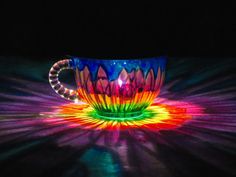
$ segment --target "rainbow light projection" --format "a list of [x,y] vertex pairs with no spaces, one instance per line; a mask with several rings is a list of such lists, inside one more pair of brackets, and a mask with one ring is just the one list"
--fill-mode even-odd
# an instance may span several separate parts
[[[47,72],[50,67],[48,63],[42,66],[42,73],[23,73],[22,78],[8,77],[1,78],[0,97],[0,176],[17,176],[21,175],[26,177],[35,176],[75,176],[86,176],[86,171],[92,176],[98,177],[111,176],[133,176],[137,177],[150,176],[182,176],[187,177],[192,176],[199,177],[207,175],[212,176],[235,176],[236,126],[235,74],[235,70],[232,64],[236,61],[229,60],[207,64],[205,59],[200,66],[199,72],[189,74],[188,69],[196,67],[196,60],[172,60],[172,65],[167,70],[166,81],[157,99],[143,112],[142,116],[135,119],[108,119],[96,114],[92,108],[86,104],[81,103],[75,104],[70,101],[61,98],[48,86],[47,76],[42,74]],[[227,70],[232,71],[231,75],[225,75]]]
[[[73,103],[62,105],[55,107],[54,116],[56,117],[60,117],[66,120],[76,124],[80,127],[84,129],[97,130],[116,130],[139,129],[148,129],[153,131],[157,131],[165,129],[171,129],[176,128],[180,126],[187,120],[192,119],[192,114],[196,115],[196,114],[200,115],[203,111],[203,109],[197,105],[181,102],[178,103],[178,106],[158,103],[158,99],[157,101],[148,108],[142,112],[141,116],[126,118],[128,117],[122,118],[115,118],[98,115],[96,111],[93,108],[86,104],[73,104]],[[50,115],[53,113],[43,112],[43,116]],[[191,106],[187,111],[185,106]]]
[[[51,89],[45,85],[21,80],[16,80],[20,83],[26,82],[30,88],[20,88],[20,90],[36,95],[28,97],[26,96],[1,95],[11,99],[28,100],[26,103],[21,104],[16,107],[17,102],[11,104],[12,106],[5,104],[1,105],[4,114],[8,114],[8,109],[14,116],[14,112],[18,115],[24,114],[25,110],[30,111],[29,114],[33,114],[40,119],[32,119],[33,122],[39,120],[48,123],[63,120],[63,122],[73,127],[77,127],[81,129],[94,131],[98,130],[119,131],[127,130],[144,129],[157,132],[161,130],[175,129],[182,126],[186,122],[191,121],[196,116],[200,117],[204,115],[204,107],[190,102],[169,100],[165,98],[161,97],[156,98],[153,104],[152,104],[146,109],[142,110],[142,114],[134,117],[109,117],[100,115],[90,105],[83,103],[72,103],[69,101],[56,97]],[[35,89],[42,89],[38,93],[32,90]],[[46,93],[41,94],[42,90]],[[36,103],[38,106],[34,107]],[[31,104],[32,101],[35,104]],[[53,93],[49,95],[48,93]]]
[[[134,128],[147,128],[156,131],[163,129],[174,128],[179,126],[188,119],[191,119],[191,115],[187,114],[186,108],[181,108],[164,104],[158,103],[158,98],[153,104],[153,100],[159,95],[164,79],[165,58],[153,58],[141,60],[98,60],[78,58],[74,58],[70,59],[64,59],[54,64],[49,73],[49,81],[53,89],[61,96],[70,100],[74,100],[76,98],[87,104],[69,104],[57,106],[54,112],[55,116],[63,117],[64,119],[78,124],[81,128],[99,130],[122,130]],[[59,74],[62,69],[72,69],[75,71],[75,75],[78,91],[69,90],[60,84],[58,77]],[[44,115],[48,113],[40,113]]]

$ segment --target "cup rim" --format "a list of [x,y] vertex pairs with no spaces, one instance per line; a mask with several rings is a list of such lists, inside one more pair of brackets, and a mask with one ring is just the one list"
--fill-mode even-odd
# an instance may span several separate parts
[[73,59],[92,60],[117,60],[121,61],[134,60],[152,60],[163,59],[167,59],[168,57],[164,55],[160,56],[152,57],[138,57],[134,58],[136,57],[119,58],[115,58],[109,57],[111,58],[107,57],[103,58],[87,57],[83,57],[73,56],[68,55],[69,58]]

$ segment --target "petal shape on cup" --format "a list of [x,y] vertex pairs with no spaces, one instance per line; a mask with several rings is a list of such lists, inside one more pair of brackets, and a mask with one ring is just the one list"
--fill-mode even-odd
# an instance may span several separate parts
[[106,89],[109,83],[107,79],[100,79],[96,81],[96,93],[101,94],[105,94],[106,93]]
[[155,82],[154,78],[154,74],[153,69],[150,69],[150,70],[147,75],[145,85],[145,91],[152,91],[154,87]]
[[135,74],[135,79],[136,89],[138,92],[142,92],[144,88],[145,82],[144,78],[144,74],[143,74],[142,70],[138,69]]
[[99,67],[97,74],[97,80],[100,79],[107,79],[108,78],[106,73],[104,69],[100,66]]
[[114,96],[119,96],[119,91],[120,87],[118,83],[118,80],[114,80],[116,81],[111,81],[110,83],[111,95]]
[[159,88],[161,83],[161,70],[159,66],[158,70],[157,77],[155,81],[155,87],[154,88],[155,90]]
[[122,83],[125,83],[129,76],[127,71],[123,68],[119,75],[118,80],[118,81],[122,81]]

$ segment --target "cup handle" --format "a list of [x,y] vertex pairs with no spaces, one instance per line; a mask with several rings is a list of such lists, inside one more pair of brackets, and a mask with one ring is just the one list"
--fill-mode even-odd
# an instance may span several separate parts
[[74,102],[77,102],[81,99],[78,96],[77,91],[75,90],[69,89],[63,86],[60,82],[58,78],[59,75],[62,70],[73,69],[73,68],[70,63],[73,61],[70,59],[65,59],[57,62],[52,66],[49,72],[49,82],[54,91],[62,97],[66,99],[70,100]]

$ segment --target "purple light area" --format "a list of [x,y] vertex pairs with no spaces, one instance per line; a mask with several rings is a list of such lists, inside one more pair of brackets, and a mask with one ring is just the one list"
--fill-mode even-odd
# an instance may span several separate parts
[[[193,90],[185,90],[185,93],[177,93],[168,91],[173,83],[166,84],[162,89],[160,97],[156,99],[155,103],[163,104],[186,109],[187,114],[191,115],[191,119],[185,122],[180,126],[173,129],[155,131],[141,128],[133,129],[128,129],[121,131],[119,129],[111,131],[103,130],[84,129],[76,123],[56,114],[55,111],[58,107],[71,103],[70,102],[58,97],[50,87],[49,83],[43,83],[20,79],[8,78],[10,82],[14,83],[10,88],[18,92],[17,94],[5,93],[0,93],[0,97],[5,100],[0,102],[0,145],[36,139],[52,138],[58,147],[72,147],[78,150],[92,145],[102,147],[108,148],[119,156],[122,166],[126,172],[131,172],[138,171],[145,174],[146,170],[150,170],[154,173],[158,172],[166,176],[172,176],[169,172],[170,166],[165,164],[167,160],[177,168],[183,168],[183,164],[178,167],[176,160],[182,157],[170,158],[176,152],[187,153],[212,166],[230,174],[234,173],[233,163],[235,159],[229,158],[233,153],[232,149],[236,148],[236,141],[235,137],[236,133],[236,101],[232,99],[236,94],[232,91],[219,90],[193,94]],[[141,169],[129,158],[131,150],[136,161],[143,165]],[[182,163],[186,164],[185,158]],[[202,86],[199,90],[207,86]]]

